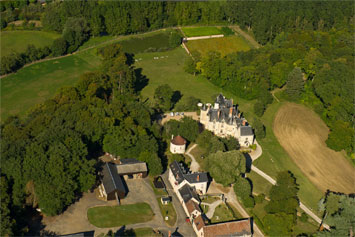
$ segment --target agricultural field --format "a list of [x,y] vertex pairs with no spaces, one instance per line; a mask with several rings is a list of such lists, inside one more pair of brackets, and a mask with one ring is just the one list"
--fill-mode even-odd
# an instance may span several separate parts
[[[252,164],[260,169],[273,178],[276,179],[277,173],[286,170],[290,170],[296,178],[296,181],[299,185],[299,191],[298,195],[300,199],[307,207],[311,208],[313,212],[319,216],[323,213],[318,212],[318,203],[321,198],[324,197],[324,192],[322,191],[310,181],[282,147],[274,134],[273,129],[274,119],[277,112],[283,104],[275,101],[274,103],[268,107],[261,119],[265,126],[267,136],[262,140],[258,140],[258,142],[262,147],[263,151],[262,155]],[[256,187],[264,185],[265,180],[251,177],[253,182]]]
[[61,36],[56,33],[47,32],[39,31],[3,31],[0,33],[1,43],[1,56],[5,56],[9,54],[13,51],[18,52],[24,52],[29,44],[33,44],[37,47],[50,46],[54,39],[55,39]]
[[275,117],[273,130],[278,140],[282,146],[302,171],[318,188],[324,192],[328,189],[332,191],[347,193],[355,193],[355,184],[354,168],[342,153],[334,151],[328,148],[325,142],[329,133],[329,129],[317,114],[304,106],[292,103],[285,103],[278,111]]
[[21,69],[16,73],[1,79],[1,119],[4,120],[10,115],[16,115],[14,114],[24,115],[29,108],[54,96],[58,89],[64,86],[73,86],[78,80],[80,75],[86,72],[95,70],[100,64],[100,60],[98,56],[96,56],[95,49],[78,54],[34,64]]
[[206,39],[189,41],[186,44],[186,45],[190,52],[194,51],[198,51],[202,56],[206,55],[207,53],[211,51],[215,51],[219,52],[223,56],[230,53],[241,51],[247,51],[251,48],[245,39],[239,36],[233,35],[235,36],[229,36],[221,38]]
[[220,28],[211,26],[206,26],[208,27],[185,27],[181,28],[182,32],[184,33],[186,37],[207,36],[210,35],[216,35],[223,34],[223,33]]
[[138,203],[134,204],[115,206],[99,206],[88,209],[87,214],[88,219],[90,223],[97,227],[102,228],[116,227],[125,225],[130,224],[147,222],[153,218],[154,214],[150,206],[146,203]]

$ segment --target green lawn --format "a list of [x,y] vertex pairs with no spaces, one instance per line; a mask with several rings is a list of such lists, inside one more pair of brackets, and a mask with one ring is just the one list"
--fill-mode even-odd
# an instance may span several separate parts
[[237,218],[234,218],[233,213],[225,204],[220,204],[220,205],[216,207],[214,214],[211,220],[211,223],[215,223],[224,222],[234,220]]
[[24,52],[29,44],[32,44],[38,47],[47,46],[51,45],[54,39],[55,39],[61,36],[56,33],[47,32],[39,31],[3,31],[0,33],[1,43],[1,56],[7,55],[13,51],[18,52]]
[[54,60],[51,60],[31,65],[20,70],[16,73],[1,79],[1,118],[2,120],[11,115],[19,114],[20,115],[24,115],[29,108],[54,96],[58,89],[64,86],[70,86],[75,84],[79,78],[79,76],[85,72],[96,70],[101,61],[96,55],[96,50],[90,50],[78,54]]
[[[175,222],[176,222],[177,216],[173,205],[171,201],[168,205],[163,205],[161,202],[161,197],[157,198],[157,199],[163,218],[167,225],[172,226],[170,227],[174,226]],[[165,217],[168,216],[168,220],[165,220]]]
[[[261,146],[262,146],[263,152],[262,156],[257,159],[254,163],[254,165],[275,179],[278,172],[285,170],[290,170],[295,176],[300,189],[298,195],[300,199],[305,205],[313,210],[316,214],[320,215],[322,214],[317,212],[318,206],[318,202],[324,195],[301,171],[297,166],[291,159],[279,143],[272,130],[273,122],[275,114],[282,104],[282,103],[275,102],[270,106],[269,106],[262,118],[262,120],[266,127],[266,131],[267,135],[265,139],[258,141]],[[260,183],[261,184],[256,184],[257,187],[264,184]]]
[[182,30],[187,37],[203,36],[214,35],[223,34],[221,30],[219,28],[211,26],[206,26],[208,27],[183,27]]
[[95,207],[88,209],[87,216],[90,223],[97,227],[101,228],[105,228],[121,226],[130,224],[147,222],[153,218],[154,214],[150,206],[146,203],[139,203],[135,204],[115,206],[101,206]]
[[261,194],[262,193],[266,195],[267,196],[269,196],[269,192],[272,186],[272,184],[270,183],[262,177],[253,171],[249,172],[251,173],[247,173],[247,177],[252,181],[253,189],[253,193]]
[[158,234],[154,232],[152,228],[138,228],[133,230],[135,235],[135,237],[158,237],[163,235],[159,234]]
[[245,39],[241,37],[234,35],[235,36],[230,36],[221,38],[217,38],[207,39],[188,41],[186,45],[190,51],[190,52],[195,51],[196,51],[200,52],[202,56],[206,55],[211,51],[215,51],[220,52],[222,56],[235,52],[242,51],[246,51],[250,49],[251,48]]

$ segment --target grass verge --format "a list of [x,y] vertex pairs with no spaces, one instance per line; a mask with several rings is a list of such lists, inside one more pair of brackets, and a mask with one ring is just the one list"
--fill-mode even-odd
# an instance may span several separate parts
[[87,216],[90,223],[97,227],[101,228],[105,228],[121,226],[130,224],[147,222],[152,219],[154,215],[152,210],[150,206],[146,203],[138,203],[136,204],[125,205],[117,206],[101,206],[95,207],[88,209]]
[[[166,205],[163,205],[161,202],[161,197],[157,198],[158,203],[161,211],[161,213],[166,224],[171,227],[174,226],[177,218],[177,216],[174,208],[172,202]],[[168,217],[168,220],[164,219],[167,217]]]
[[216,207],[213,217],[211,219],[211,223],[217,223],[224,222],[228,221],[235,220],[235,218],[232,211],[223,203]]
[[223,34],[221,30],[222,29],[220,29],[216,27],[210,26],[206,26],[208,27],[183,27],[182,30],[186,37],[206,36],[210,35],[214,35]]

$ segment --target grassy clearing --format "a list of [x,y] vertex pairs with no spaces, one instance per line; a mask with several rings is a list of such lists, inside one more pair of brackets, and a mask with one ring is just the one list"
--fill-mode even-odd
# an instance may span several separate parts
[[211,26],[206,26],[208,27],[183,27],[182,30],[186,37],[207,36],[210,35],[216,35],[223,34],[221,30],[219,28]]
[[48,46],[52,43],[54,39],[55,39],[61,36],[55,33],[38,31],[3,31],[0,33],[1,43],[1,56],[9,55],[12,51],[19,52],[24,52],[29,44],[32,44],[38,47]]
[[218,197],[209,196],[205,198],[200,201],[211,204],[216,201],[220,200],[222,200]]
[[[158,203],[164,220],[168,226],[174,226],[175,222],[176,222],[177,216],[174,208],[172,202],[171,202],[167,205],[163,205],[161,202],[161,197],[157,198]],[[168,220],[165,220],[166,215],[168,218]]]
[[101,228],[105,228],[114,227],[131,224],[137,223],[141,223],[146,222],[152,219],[154,215],[152,210],[150,206],[146,203],[138,203],[136,204],[125,205],[117,206],[101,206],[95,207],[88,209],[87,216],[90,223],[97,227]]
[[58,89],[64,86],[70,86],[75,84],[79,78],[79,76],[85,72],[96,70],[101,61],[96,55],[96,50],[90,50],[78,54],[54,60],[51,60],[31,65],[20,70],[16,73],[1,79],[1,118],[2,120],[11,115],[19,114],[20,115],[24,115],[29,108],[54,96]]
[[248,43],[244,40],[244,38],[237,36],[229,36],[227,37],[210,39],[206,39],[190,41],[187,42],[186,45],[190,51],[196,51],[200,52],[202,56],[206,55],[211,51],[215,51],[219,52],[223,56],[230,53],[241,51],[246,51],[250,49],[250,47]]
[[162,235],[155,232],[154,231],[152,228],[138,228],[133,230],[136,237],[158,237],[162,236]]
[[263,148],[263,152],[262,156],[257,159],[254,163],[255,167],[256,166],[267,174],[274,178],[276,178],[277,173],[284,170],[290,170],[295,176],[299,185],[299,193],[298,195],[301,201],[307,206],[313,210],[316,214],[321,215],[317,212],[318,206],[318,202],[322,197],[325,194],[319,190],[302,172],[292,160],[279,143],[272,130],[274,118],[278,110],[283,103],[274,102],[273,104],[269,106],[262,118],[262,120],[266,127],[266,131],[267,135],[265,139],[258,141]]
[[233,212],[224,204],[220,204],[220,205],[216,207],[214,214],[211,220],[211,223],[215,223],[224,222],[228,221],[235,220],[234,215],[233,217]]
[[272,184],[270,183],[262,177],[253,171],[252,171],[246,175],[252,181],[253,189],[253,193],[262,194],[262,193],[266,195],[267,196],[269,196],[269,192],[272,186]]
[[[183,48],[179,47],[173,50],[165,52],[146,53],[138,54],[134,58],[142,59],[135,63],[136,68],[143,68],[142,73],[147,76],[149,81],[147,86],[143,89],[141,93],[143,97],[148,98],[151,103],[154,103],[153,97],[155,89],[162,84],[167,84],[174,90],[180,91],[183,96],[193,96],[200,99],[204,102],[213,102],[212,96],[213,97],[222,92],[227,98],[233,97],[235,101],[241,105],[241,108],[244,112],[244,108],[252,108],[253,102],[243,100],[232,94],[214,85],[204,78],[199,76],[195,77],[192,75],[186,73],[183,68],[184,63],[188,56]],[[154,57],[158,57],[160,59],[154,59]]]

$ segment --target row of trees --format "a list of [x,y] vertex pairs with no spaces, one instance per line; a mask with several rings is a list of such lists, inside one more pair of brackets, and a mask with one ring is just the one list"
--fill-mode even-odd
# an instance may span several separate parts
[[273,99],[270,91],[276,88],[280,88],[286,85],[286,89],[283,98],[292,101],[301,102],[313,107],[315,111],[319,114],[330,128],[331,132],[326,143],[329,147],[337,151],[344,149],[349,153],[353,153],[354,115],[353,105],[354,91],[354,59],[352,55],[354,48],[354,41],[350,28],[340,30],[333,29],[328,32],[314,31],[296,31],[290,34],[283,33],[276,37],[273,44],[269,44],[262,48],[227,55],[223,57],[217,52],[210,52],[206,57],[201,57],[192,51],[194,61],[189,61],[185,68],[190,64],[196,71],[192,73],[200,73],[214,84],[239,96],[246,99],[257,99],[253,110],[257,116],[262,116],[268,104],[272,103]]
[[126,64],[128,58],[117,43],[106,47],[101,52],[103,60],[101,70],[82,75],[76,86],[62,88],[55,97],[31,109],[25,118],[9,117],[1,126],[2,141],[1,146],[2,169],[0,174],[6,178],[1,180],[1,185],[9,184],[3,188],[9,192],[1,192],[2,204],[2,220],[6,220],[6,225],[2,226],[2,233],[13,233],[17,235],[22,235],[17,230],[21,229],[12,219],[21,219],[21,211],[27,195],[31,196],[30,205],[37,206],[47,215],[57,215],[76,200],[84,192],[92,188],[96,183],[97,178],[96,173],[101,169],[96,158],[102,152],[107,152],[123,157],[134,157],[146,162],[152,175],[160,174],[162,170],[162,161],[158,155],[161,145],[161,134],[159,126],[151,122],[152,109],[146,106],[138,97],[136,85],[139,84],[140,76],[134,67]]
[[265,44],[271,41],[281,32],[291,32],[296,29],[323,30],[328,30],[334,27],[340,27],[349,23],[352,18],[352,4],[349,2],[327,2],[323,1],[313,2],[306,1],[286,2],[255,2],[234,1],[212,2],[139,2],[124,2],[74,1],[55,2],[50,3],[46,8],[42,23],[46,29],[62,32],[67,18],[70,17],[84,17],[90,25],[91,34],[95,36],[105,33],[115,35],[146,31],[150,29],[155,29],[170,26],[200,24],[232,24],[237,23],[243,28],[252,30],[256,38],[260,43]]

